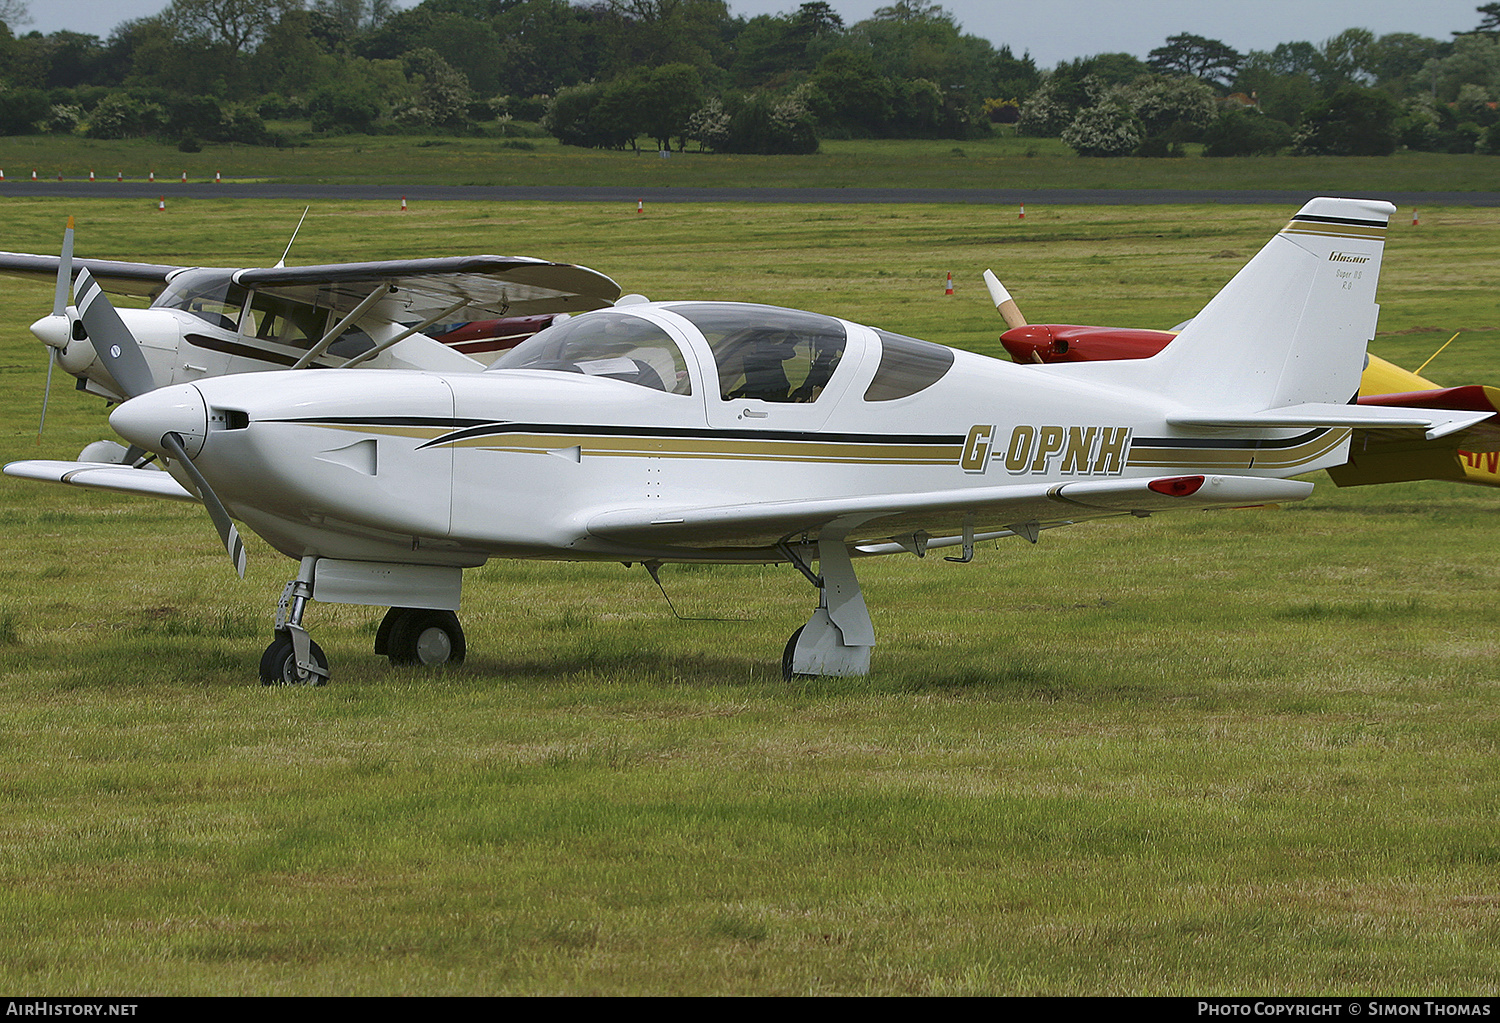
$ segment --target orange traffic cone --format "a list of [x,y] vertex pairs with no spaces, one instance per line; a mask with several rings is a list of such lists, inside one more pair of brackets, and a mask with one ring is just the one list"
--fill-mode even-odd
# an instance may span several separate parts
[[403,196],[401,200],[401,211],[405,212],[408,208],[406,196]]
[[947,276],[945,291],[945,296],[950,296],[954,295],[952,275],[950,271]]
[[164,196],[159,197],[158,211],[165,211],[166,208],[165,203]]
[[1025,208],[1024,204],[1020,206],[1019,217],[1017,219],[1024,220],[1026,215],[1025,212]]

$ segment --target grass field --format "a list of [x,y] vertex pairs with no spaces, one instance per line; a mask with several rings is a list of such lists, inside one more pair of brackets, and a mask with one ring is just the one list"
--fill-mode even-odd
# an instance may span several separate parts
[[562,146],[551,138],[529,139],[386,136],[339,136],[285,149],[214,144],[193,155],[147,140],[107,141],[48,136],[0,137],[0,167],[11,180],[28,178],[34,168],[43,179],[86,180],[91,169],[103,183],[123,173],[128,180],[143,181],[152,170],[167,185],[186,172],[193,181],[209,180],[218,172],[225,180],[450,185],[598,185],[661,187],[805,187],[1281,189],[1326,193],[1397,191],[1500,191],[1500,158],[1476,155],[1402,153],[1386,158],[1317,157],[1138,159],[1080,159],[1058,140],[1001,136],[980,140],[830,140],[815,155],[766,157],[679,153],[662,160],[656,152],[614,152]]
[[[791,569],[667,567],[663,580],[682,614],[731,620],[677,622],[640,568],[496,563],[466,574],[467,663],[437,675],[393,669],[369,652],[377,609],[315,604],[307,623],[334,663],[325,689],[260,688],[253,676],[290,563],[251,537],[247,583],[235,584],[201,510],[4,480],[0,501],[0,989],[29,994],[1497,994],[1493,951],[1500,936],[1496,537],[1494,492],[1435,483],[1318,492],[1289,508],[1087,524],[981,550],[972,566],[902,557],[860,566],[879,641],[870,678],[782,683],[781,644],[810,611],[815,594]],[[291,263],[488,251],[578,260],[651,297],[725,297],[803,306],[993,354],[999,327],[977,275],[993,265],[1033,320],[1167,327],[1191,315],[1293,212],[1267,207],[1037,208],[909,207],[494,205],[317,207],[292,252]],[[1500,209],[1446,208],[1392,223],[1376,352],[1413,369],[1455,331],[1465,332],[1425,373],[1442,383],[1495,382],[1500,326],[1490,267],[1500,246]],[[239,265],[274,263],[302,207],[273,201],[145,203],[6,200],[5,249],[55,252],[66,213],[78,216],[78,255]],[[51,306],[50,285],[0,285],[0,426],[7,458],[67,457],[106,432],[99,403],[55,385],[44,442],[35,443],[46,358],[24,326]]]

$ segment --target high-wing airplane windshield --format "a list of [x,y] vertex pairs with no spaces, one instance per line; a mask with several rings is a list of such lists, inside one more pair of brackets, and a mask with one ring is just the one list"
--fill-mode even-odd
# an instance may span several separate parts
[[231,330],[237,330],[241,311],[247,295],[246,290],[232,281],[230,270],[191,270],[173,276],[162,293],[153,303],[153,307],[182,309],[216,326]]
[[882,356],[877,370],[863,396],[864,401],[888,401],[913,395],[927,388],[945,375],[955,362],[952,350],[940,345],[876,329],[882,345]]
[[847,342],[845,327],[837,319],[817,314],[769,306],[723,303],[697,303],[670,307],[673,312],[691,321],[706,337],[716,360],[722,399],[746,398],[772,402],[807,403],[817,399],[837,368]]
[[686,363],[676,343],[657,324],[636,316],[609,311],[576,317],[542,330],[494,362],[490,370],[519,369],[563,371],[608,377],[684,396],[692,393]]

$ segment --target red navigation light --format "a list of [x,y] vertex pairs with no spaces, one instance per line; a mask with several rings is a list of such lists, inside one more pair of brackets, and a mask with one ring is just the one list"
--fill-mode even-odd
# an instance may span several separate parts
[[1173,497],[1184,497],[1192,495],[1198,491],[1205,481],[1205,477],[1201,475],[1159,479],[1151,481],[1147,486],[1151,491]]

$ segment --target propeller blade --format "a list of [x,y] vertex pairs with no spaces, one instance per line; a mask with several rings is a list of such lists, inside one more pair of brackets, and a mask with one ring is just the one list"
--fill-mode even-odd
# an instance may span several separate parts
[[69,216],[66,224],[59,265],[52,312],[55,317],[65,315],[69,292],[72,282],[72,267],[74,240],[74,218]]
[[[74,218],[70,216],[67,220],[61,251],[54,297],[52,316],[65,317],[72,280],[72,265],[74,241]],[[37,440],[37,444],[41,445],[50,393],[50,387],[57,354],[56,349],[48,345],[49,362]]]
[[244,577],[246,566],[246,555],[242,541],[232,520],[202,474],[187,454],[180,435],[170,432],[163,435],[161,442],[168,454],[179,462],[192,479],[215,526],[240,578]]
[[154,378],[137,341],[86,267],[79,271],[75,288],[75,301],[81,320],[100,361],[128,398],[155,389]]
[[1012,297],[991,270],[987,269],[983,275],[988,290],[997,310],[1005,320],[1008,330],[1028,324]]
[[41,445],[50,393],[50,388],[53,370],[56,362],[56,351],[49,347],[48,352],[49,363],[44,391],[44,397],[39,424],[37,440],[37,446]]

